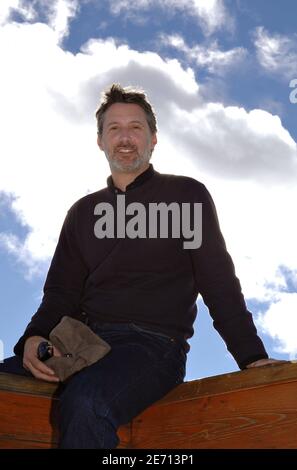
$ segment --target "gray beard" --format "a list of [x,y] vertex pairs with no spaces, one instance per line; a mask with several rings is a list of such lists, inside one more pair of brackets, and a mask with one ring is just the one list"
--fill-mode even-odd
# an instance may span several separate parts
[[130,173],[135,171],[139,169],[150,161],[152,154],[153,153],[147,153],[141,156],[138,156],[134,161],[127,165],[128,164],[123,164],[117,160],[115,159],[111,159],[107,153],[105,153],[107,159],[109,163],[110,169],[119,172],[126,173]]

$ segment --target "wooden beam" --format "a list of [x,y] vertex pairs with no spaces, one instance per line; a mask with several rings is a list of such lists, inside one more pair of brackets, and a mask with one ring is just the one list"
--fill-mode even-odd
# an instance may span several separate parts
[[[139,415],[129,424],[119,428],[120,448],[154,448],[158,449],[209,448],[297,448],[297,363],[287,363],[281,365],[264,367],[206,378],[185,383],[177,387],[165,397]],[[57,409],[59,390],[58,386],[32,378],[0,373],[0,448],[48,448],[57,446]]]

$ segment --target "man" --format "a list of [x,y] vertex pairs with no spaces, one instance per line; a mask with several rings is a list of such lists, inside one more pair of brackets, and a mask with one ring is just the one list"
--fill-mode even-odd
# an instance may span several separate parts
[[[110,344],[111,350],[104,358],[74,375],[62,391],[60,399],[60,448],[114,448],[118,445],[117,429],[183,381],[185,373],[186,354],[189,348],[186,340],[193,335],[193,323],[197,314],[196,299],[200,292],[209,309],[217,329],[241,369],[270,364],[278,361],[269,359],[246,305],[220,230],[213,201],[204,185],[191,178],[157,173],[149,162],[157,140],[156,118],[143,92],[114,85],[106,93],[97,111],[98,145],[105,154],[111,169],[106,188],[82,198],[71,207],[65,220],[45,284],[42,303],[15,347],[15,353],[23,359],[23,367],[37,378],[53,382],[59,381],[53,371],[37,358],[37,348],[65,314],[87,323],[90,328]],[[176,237],[176,226],[172,226],[171,234],[164,235],[162,218],[153,224],[146,211],[160,203],[175,209],[183,224],[187,216],[182,212],[188,203],[194,211],[202,207],[202,238],[196,247],[185,248],[186,231]],[[125,203],[125,216],[133,215],[138,210],[137,222],[130,218],[123,220],[119,210]],[[56,348],[53,354],[60,355]]]

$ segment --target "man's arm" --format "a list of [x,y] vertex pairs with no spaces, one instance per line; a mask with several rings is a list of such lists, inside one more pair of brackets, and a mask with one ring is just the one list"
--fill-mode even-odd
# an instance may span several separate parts
[[44,288],[44,295],[40,306],[28,325],[23,335],[13,349],[16,355],[22,355],[25,343],[28,338],[34,336],[39,336],[44,338],[48,338],[50,332],[65,314],[71,316],[79,313],[80,301],[85,281],[88,275],[88,270],[83,260],[80,250],[76,226],[75,211],[72,207],[68,212],[63,225],[58,242],[48,273]]
[[225,242],[221,233],[214,203],[207,189],[203,186],[202,227],[202,246],[196,250],[190,250],[197,287],[210,311],[214,326],[225,342],[229,351],[242,370],[249,364],[269,358],[263,344],[257,333],[253,320],[252,315],[247,309],[241,290],[240,283],[236,276],[232,260],[226,249]]

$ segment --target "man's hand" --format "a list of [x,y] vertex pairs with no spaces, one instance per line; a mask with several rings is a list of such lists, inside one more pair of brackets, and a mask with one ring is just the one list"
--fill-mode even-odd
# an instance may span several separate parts
[[289,362],[290,361],[282,360],[277,360],[272,358],[269,358],[265,359],[261,359],[251,363],[246,366],[246,368],[251,368],[265,366],[271,366],[278,365]]
[[[32,336],[27,339],[24,346],[23,367],[31,372],[36,378],[51,382],[58,382],[59,378],[56,376],[54,371],[41,361],[37,358],[37,349],[39,344],[43,341],[47,341],[47,339],[40,336]],[[60,351],[54,347],[53,354],[55,356],[61,356]]]

